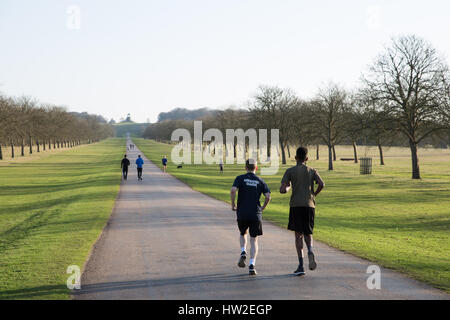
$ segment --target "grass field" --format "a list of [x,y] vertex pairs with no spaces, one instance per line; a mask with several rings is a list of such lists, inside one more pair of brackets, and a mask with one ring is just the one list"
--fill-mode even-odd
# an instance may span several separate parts
[[40,146],[40,152],[37,152],[37,146],[33,144],[33,153],[29,155],[29,147],[25,146],[24,152],[24,156],[21,156],[21,146],[14,146],[14,151],[15,157],[13,158],[10,156],[12,155],[10,146],[2,146],[2,152],[3,158],[0,162],[0,166],[8,165],[12,163],[25,162],[31,160],[35,160],[44,158],[52,154],[64,151],[71,149],[75,149],[83,146],[83,145],[72,147],[74,148],[58,148],[54,149],[52,143],[52,148],[50,151],[47,144],[46,149],[44,152],[42,144]]
[[[327,171],[327,151],[325,147],[321,147],[320,161],[312,160],[307,163],[318,169],[326,184],[326,188],[317,199],[315,238],[332,246],[405,273],[413,277],[450,292],[450,150],[419,149],[422,180],[411,180],[411,164],[409,150],[405,148],[385,148],[385,166],[380,166],[378,158],[374,158],[373,175],[359,175],[359,164],[336,160],[334,171]],[[229,192],[235,176],[244,173],[242,165],[225,165],[224,175],[219,174],[218,165],[183,165],[183,169],[176,169],[170,160],[172,146],[142,139],[133,139],[136,144],[150,160],[161,167],[161,157],[166,154],[169,159],[168,172],[172,174],[197,190],[220,200],[229,202]],[[287,167],[294,165],[293,158],[287,165],[281,167],[277,175],[263,177],[272,191],[273,200],[264,213],[264,218],[286,227],[288,219],[288,203],[290,195],[281,195],[278,191],[282,175]],[[351,146],[338,146],[337,157],[353,157],[353,151]],[[360,156],[378,156],[378,149],[371,147],[359,147]],[[315,158],[315,148],[310,150],[311,158]]]
[[66,286],[67,277],[66,270],[69,265],[77,265],[82,268],[91,247],[98,237],[110,215],[118,192],[121,179],[119,166],[125,147],[124,139],[110,139],[94,144],[86,145],[51,154],[36,160],[11,162],[0,167],[0,299],[69,299],[70,293]]

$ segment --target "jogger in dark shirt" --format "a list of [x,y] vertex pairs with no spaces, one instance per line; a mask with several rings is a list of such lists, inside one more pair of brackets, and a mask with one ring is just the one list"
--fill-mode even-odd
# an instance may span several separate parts
[[[266,183],[260,178],[255,175],[257,167],[256,162],[252,159],[246,160],[246,167],[247,173],[236,178],[231,189],[231,198],[232,210],[237,212],[237,221],[240,234],[241,255],[238,264],[239,267],[245,267],[246,254],[247,232],[249,229],[251,246],[249,268],[249,274],[256,275],[255,263],[258,250],[257,236],[262,235],[262,213],[270,201],[270,191]],[[265,199],[263,206],[260,205],[260,195],[264,193]],[[239,190],[238,195],[237,208],[235,203],[236,190]]]
[[124,157],[121,162],[121,166],[124,180],[127,180],[128,168],[130,166],[130,162],[127,158],[127,155],[124,155]]

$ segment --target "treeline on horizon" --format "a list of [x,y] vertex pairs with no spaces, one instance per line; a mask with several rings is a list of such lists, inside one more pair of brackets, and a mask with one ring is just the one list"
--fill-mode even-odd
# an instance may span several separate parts
[[85,112],[81,113],[67,111],[65,107],[39,104],[35,99],[28,97],[7,97],[0,94],[0,160],[3,160],[3,147],[7,146],[11,148],[11,158],[16,157],[14,146],[20,146],[20,155],[24,157],[26,153],[31,154],[35,151],[40,153],[41,150],[60,148],[69,148],[74,146],[98,141],[114,135],[114,129],[102,116],[89,114]]
[[377,145],[380,153],[380,163],[384,165],[383,154],[383,146],[407,146],[411,149],[412,171],[412,179],[420,179],[419,159],[417,150],[419,146],[431,145],[440,148],[448,148],[450,144],[450,78],[449,67],[438,52],[426,41],[414,35],[392,38],[392,43],[381,52],[362,77],[360,86],[351,91],[347,90],[337,83],[330,83],[318,89],[316,96],[311,99],[303,99],[290,89],[280,88],[276,86],[260,86],[257,93],[248,103],[247,108],[219,110],[200,109],[191,111],[179,108],[167,113],[160,114],[158,123],[149,124],[143,133],[143,137],[166,142],[171,140],[171,133],[178,128],[189,129],[193,138],[193,119],[203,120],[203,130],[218,128],[225,137],[225,130],[241,128],[245,130],[250,128],[279,129],[280,137],[280,151],[283,164],[286,164],[286,153],[290,153],[290,146],[313,145],[325,144],[328,148],[328,156],[329,170],[333,170],[333,163],[336,159],[335,146],[339,144],[353,144],[354,154],[354,161],[358,162],[357,145]]

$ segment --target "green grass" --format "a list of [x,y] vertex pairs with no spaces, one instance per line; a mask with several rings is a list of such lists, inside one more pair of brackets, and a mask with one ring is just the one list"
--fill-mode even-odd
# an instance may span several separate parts
[[110,139],[91,145],[87,145],[48,155],[43,159],[12,163],[0,168],[0,299],[70,299],[70,293],[66,286],[67,277],[66,270],[69,265],[77,265],[82,268],[93,244],[100,234],[111,213],[119,188],[121,177],[119,172],[120,160],[125,148],[125,141],[121,139]]
[[[328,171],[326,149],[321,146],[321,160],[308,161],[309,166],[317,167],[327,186],[317,199],[315,238],[332,246],[397,270],[449,292],[450,288],[450,150],[420,149],[420,161],[422,180],[411,180],[411,164],[408,148],[386,148],[385,166],[378,165],[378,158],[374,158],[373,175],[359,175],[359,164],[340,161],[335,161],[335,171]],[[218,165],[183,165],[183,169],[178,169],[170,162],[171,145],[157,143],[151,140],[133,139],[147,157],[161,168],[161,157],[166,154],[169,158],[168,172],[172,174],[195,189],[220,200],[229,202],[229,191],[236,175],[244,173],[242,165],[225,165],[224,175],[219,174]],[[294,165],[292,160],[286,165],[281,167],[276,176],[262,176],[272,190],[272,201],[264,213],[264,218],[272,221],[283,227],[287,227],[289,195],[282,195],[278,193],[281,177],[287,167]],[[353,157],[351,147],[337,147],[338,157]],[[359,147],[360,155],[377,156],[376,148]],[[315,149],[311,149],[311,157],[315,157]]]

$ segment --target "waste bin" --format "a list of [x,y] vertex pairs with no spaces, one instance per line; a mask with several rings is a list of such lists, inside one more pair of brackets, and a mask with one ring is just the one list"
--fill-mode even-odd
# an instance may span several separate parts
[[360,158],[360,174],[371,174],[372,172],[372,158],[366,157],[362,158]]

